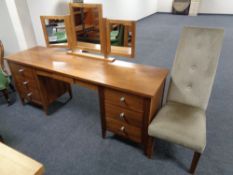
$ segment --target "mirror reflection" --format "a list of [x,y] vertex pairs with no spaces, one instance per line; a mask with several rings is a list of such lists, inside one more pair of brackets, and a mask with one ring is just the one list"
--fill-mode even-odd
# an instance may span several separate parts
[[132,30],[131,26],[126,26],[122,24],[111,24],[110,34],[110,38],[111,46],[129,47],[131,47],[132,39]]
[[54,44],[67,43],[67,35],[65,25],[65,20],[63,19],[45,19],[45,24],[48,37],[48,40],[49,44]]
[[107,20],[107,49],[108,55],[112,55],[128,57],[133,58],[135,55],[135,23],[134,21],[114,20]]
[[99,9],[96,7],[87,7],[83,8],[79,7],[73,7],[74,20],[75,30],[76,37],[77,41],[82,42],[86,42],[96,44],[100,44],[100,40],[99,19]]

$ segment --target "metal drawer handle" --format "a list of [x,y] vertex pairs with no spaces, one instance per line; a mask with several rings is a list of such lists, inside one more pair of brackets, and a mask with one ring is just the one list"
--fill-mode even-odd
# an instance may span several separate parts
[[22,68],[17,71],[21,73],[25,70],[23,68]]
[[123,132],[125,131],[125,127],[123,126],[119,129]]
[[32,95],[32,92],[31,92],[26,95],[29,97],[33,96]]
[[25,81],[24,80],[23,85],[27,85],[29,82],[30,81]]
[[124,119],[125,115],[123,111],[121,114],[120,112],[120,119],[124,120],[125,118]]
[[125,97],[121,97],[120,100],[120,102],[125,102]]

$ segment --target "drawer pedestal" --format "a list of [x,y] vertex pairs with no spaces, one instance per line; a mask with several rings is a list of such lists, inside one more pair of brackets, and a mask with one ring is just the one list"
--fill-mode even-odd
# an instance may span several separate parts
[[48,111],[48,106],[52,103],[59,97],[65,93],[69,92],[71,96],[71,89],[70,84],[65,82],[49,78],[48,77],[38,76],[35,69],[28,66],[22,65],[17,63],[9,62],[9,64],[15,84],[21,100],[23,104],[28,103],[26,102],[31,102],[36,104],[42,106],[47,115]]
[[144,152],[147,153],[147,145],[150,140],[147,132],[149,123],[150,123],[161,106],[162,102],[162,98],[164,89],[164,82],[153,97],[143,97],[139,95],[127,92],[116,90],[109,88],[99,87],[100,105],[101,113],[102,131],[102,135],[104,139],[106,135],[106,131],[109,131],[115,134],[135,142],[141,144],[144,148]]

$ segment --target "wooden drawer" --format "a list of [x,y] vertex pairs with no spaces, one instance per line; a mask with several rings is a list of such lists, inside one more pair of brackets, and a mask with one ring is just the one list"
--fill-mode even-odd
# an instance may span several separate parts
[[41,104],[41,98],[37,84],[37,81],[36,81],[34,72],[32,68],[25,66],[13,63],[10,63],[10,67],[16,84],[17,89],[19,92],[21,97],[25,99],[25,100],[32,101],[36,103]]
[[32,78],[34,78],[34,74],[32,73],[34,73],[32,69],[32,68],[25,66],[13,63],[10,63],[10,67],[12,72],[13,73],[15,78],[20,77],[26,77],[34,79]]
[[116,105],[129,109],[136,111],[143,112],[144,102],[143,98],[133,95],[128,94],[118,91],[109,89],[105,89],[104,92],[104,96],[106,103],[108,103]]
[[115,105],[110,105],[112,104],[105,103],[105,113],[106,117],[110,118],[127,123],[127,124],[132,125],[138,127],[142,127],[143,123],[143,113],[141,112],[137,112],[129,110],[125,108],[120,107]]
[[106,120],[106,125],[107,129],[115,134],[120,135],[126,138],[139,143],[141,142],[141,128],[135,127],[127,124],[118,120],[117,120],[110,118],[107,117]]
[[25,91],[22,89],[20,89],[20,92],[24,99],[26,99],[26,100],[35,102],[41,104],[41,99],[39,91],[34,89],[35,90],[25,90]]
[[27,78],[19,78],[15,80],[15,81],[18,87],[19,86],[20,88],[33,89],[31,90],[36,89],[38,90],[37,82],[35,80]]

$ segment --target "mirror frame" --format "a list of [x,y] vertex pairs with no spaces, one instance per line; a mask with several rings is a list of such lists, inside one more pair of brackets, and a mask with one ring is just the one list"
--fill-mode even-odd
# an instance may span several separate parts
[[[134,58],[135,56],[135,41],[136,31],[135,26],[136,28],[136,23],[135,21],[121,20],[117,20],[107,19],[106,22],[106,28],[107,26],[106,33],[106,39],[107,51],[107,55],[124,56],[122,57]],[[112,50],[112,48],[110,40],[111,36],[110,37],[111,27],[112,24],[120,24],[129,27],[133,28],[132,29],[132,41],[131,50],[131,54],[128,54],[129,51],[127,47],[116,46],[112,46],[115,47],[115,50]]]
[[[104,54],[105,52],[105,44],[103,23],[102,8],[102,4],[92,4],[74,3],[69,3],[70,11],[71,22],[72,40],[72,49],[73,51],[77,49],[78,49],[91,52],[100,53]],[[75,26],[74,19],[75,12],[74,12],[73,8],[96,8],[98,9],[99,17],[99,26],[100,40],[100,44],[97,44],[85,42],[79,42],[76,36]]]
[[[58,47],[67,48],[71,48],[72,45],[70,25],[70,15],[66,15],[64,16],[40,16],[40,18],[43,30],[45,40],[47,48],[48,47]],[[67,43],[54,44],[50,44],[49,41],[48,33],[47,32],[46,27],[45,20],[56,20],[56,19],[60,20],[64,20],[65,29],[67,37]]]

